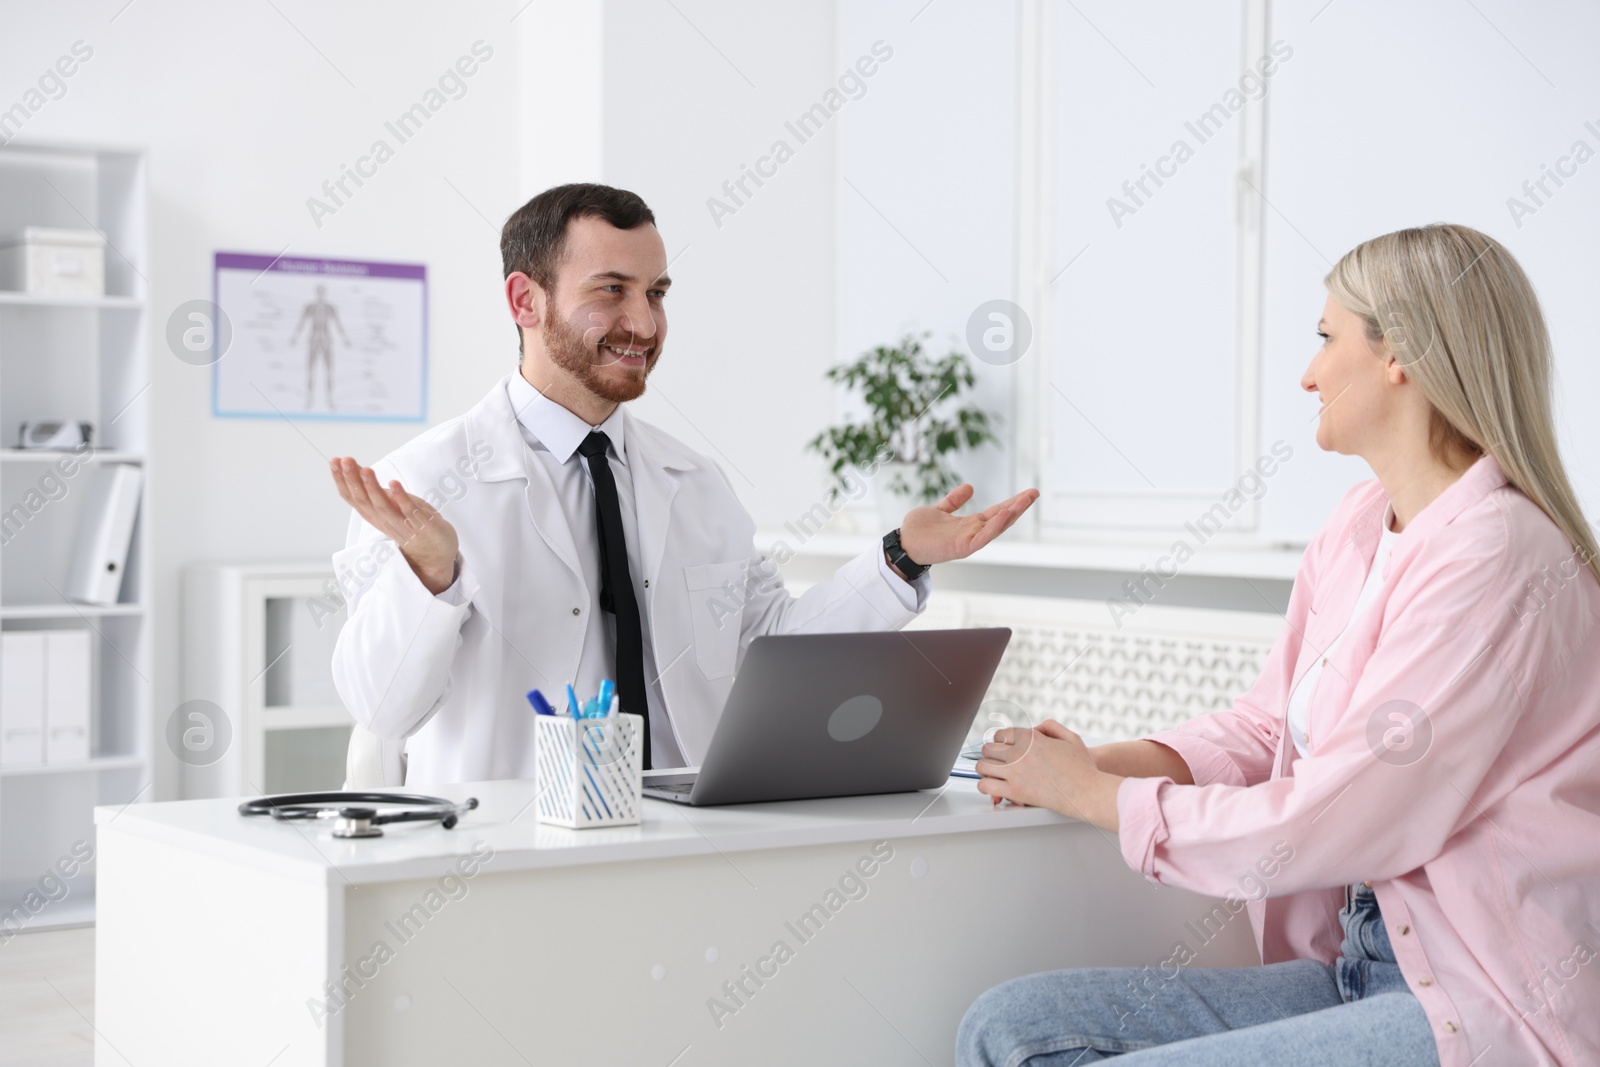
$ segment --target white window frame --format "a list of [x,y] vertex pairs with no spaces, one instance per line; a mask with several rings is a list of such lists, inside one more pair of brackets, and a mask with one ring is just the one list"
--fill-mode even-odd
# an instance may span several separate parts
[[[1234,487],[1085,489],[1049,484],[1046,467],[1053,436],[1051,369],[1057,340],[1050,295],[1051,278],[1064,266],[1053,262],[1056,137],[1055,106],[1059,73],[1056,51],[1058,7],[1052,0],[1018,0],[1018,62],[1016,152],[1016,301],[1032,321],[1034,358],[1019,363],[1011,414],[1016,433],[1013,450],[1015,485],[1041,487],[1044,499],[1028,513],[1033,535],[1040,540],[1099,540],[1121,536],[1149,539],[1179,531]],[[1236,313],[1237,317],[1235,469],[1242,475],[1260,456],[1261,424],[1260,401],[1262,366],[1263,191],[1268,93],[1247,101],[1242,111],[1232,210],[1237,239]],[[1241,64],[1265,53],[1269,45],[1269,0],[1241,0]],[[1259,540],[1260,516],[1258,502],[1247,498],[1218,537],[1219,543],[1254,544]]]

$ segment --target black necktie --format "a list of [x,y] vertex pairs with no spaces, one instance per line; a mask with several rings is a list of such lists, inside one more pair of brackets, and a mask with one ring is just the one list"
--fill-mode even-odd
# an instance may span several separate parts
[[639,715],[642,721],[642,767],[651,768],[650,724],[644,672],[641,621],[631,575],[616,484],[607,459],[608,436],[593,430],[578,447],[579,453],[586,459],[593,482],[597,518],[601,583],[600,602],[602,610],[614,613],[616,626],[616,680],[620,711]]

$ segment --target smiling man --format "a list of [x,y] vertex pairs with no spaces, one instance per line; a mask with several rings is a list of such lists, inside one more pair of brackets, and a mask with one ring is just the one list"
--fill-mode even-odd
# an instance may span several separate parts
[[332,479],[353,510],[346,547],[333,558],[350,609],[332,663],[338,692],[357,721],[393,750],[405,744],[407,785],[534,776],[533,713],[523,695],[532,687],[557,695],[570,680],[581,694],[595,693],[602,677],[616,680],[620,709],[642,716],[647,768],[700,764],[746,646],[762,634],[878,630],[901,626],[923,608],[929,587],[927,566],[968,556],[1007,528],[1038,498],[1032,489],[974,515],[956,516],[973,489],[960,485],[936,506],[914,508],[895,532],[800,597],[791,596],[753,543],[755,526],[718,466],[627,410],[661,357],[667,333],[667,261],[651,210],[636,194],[601,185],[577,184],[550,188],[513,213],[502,230],[504,293],[519,339],[520,364],[467,413],[433,428],[368,469],[349,457],[332,460]]

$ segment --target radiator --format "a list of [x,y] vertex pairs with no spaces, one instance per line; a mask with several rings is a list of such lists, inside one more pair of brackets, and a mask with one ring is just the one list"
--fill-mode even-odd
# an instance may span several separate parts
[[970,733],[974,738],[992,727],[1033,724],[1054,718],[1094,742],[1130,739],[1175,725],[1212,710],[1227,708],[1254,683],[1285,620],[1278,613],[1227,611],[1147,605],[1121,617],[1120,627],[1103,602],[1039,597],[935,591],[931,594],[926,610],[906,629],[1008,626],[1014,633]]

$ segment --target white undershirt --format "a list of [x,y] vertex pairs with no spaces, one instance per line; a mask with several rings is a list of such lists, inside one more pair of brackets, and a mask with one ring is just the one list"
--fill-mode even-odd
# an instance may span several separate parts
[[1299,755],[1303,757],[1308,754],[1308,714],[1310,701],[1324,668],[1335,654],[1350,626],[1374,600],[1381,585],[1384,565],[1398,535],[1391,528],[1393,513],[1391,504],[1386,509],[1382,525],[1382,533],[1368,574],[1344,628],[1307,670],[1291,693],[1287,709],[1287,719],[1290,736]]

